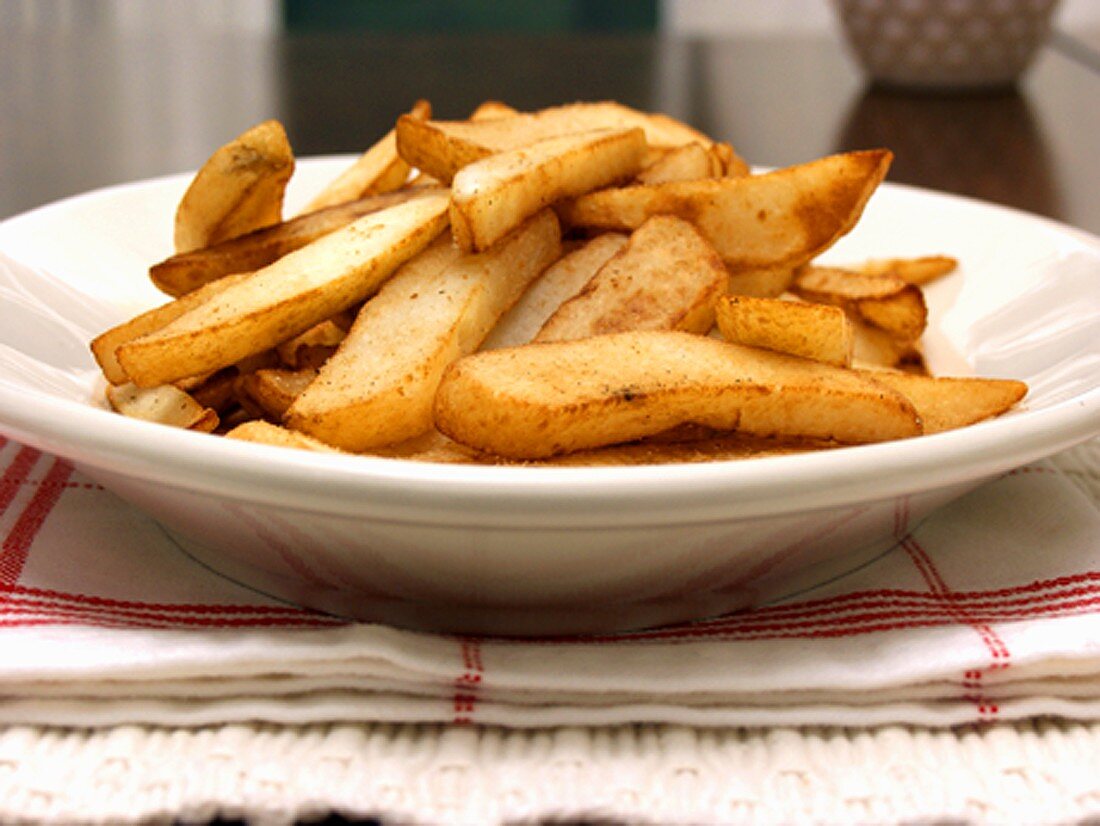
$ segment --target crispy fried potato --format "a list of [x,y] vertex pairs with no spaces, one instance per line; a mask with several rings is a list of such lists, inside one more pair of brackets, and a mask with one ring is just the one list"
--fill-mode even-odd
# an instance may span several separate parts
[[200,404],[186,392],[170,384],[165,384],[147,388],[139,388],[132,384],[108,385],[106,396],[113,409],[126,416],[150,422],[203,432],[211,432],[218,426],[219,420],[217,412]]
[[480,103],[471,114],[469,120],[475,122],[480,121],[491,120],[515,116],[520,114],[520,112],[507,104],[500,101],[491,100]]
[[432,427],[432,402],[443,371],[455,358],[474,351],[503,313],[514,304],[525,288],[560,255],[560,231],[556,216],[547,209],[485,253],[456,257],[452,247],[442,247],[431,267],[415,261],[391,280],[363,309],[345,340],[308,389],[295,402],[285,416],[285,424],[347,450],[362,451],[414,437]]
[[887,172],[892,156],[888,150],[869,150],[836,155],[765,174],[712,180],[687,181],[601,190],[564,203],[557,208],[566,225],[613,230],[635,229],[653,214],[673,214],[692,222],[716,248],[733,272],[800,266],[832,245],[855,225],[866,203]]
[[554,312],[567,300],[578,294],[604,264],[627,243],[628,236],[617,233],[604,233],[586,242],[581,246],[565,255],[548,268],[523,294],[513,307],[503,316],[482,344],[482,349],[495,349],[529,343]]
[[728,289],[728,275],[722,261],[712,247],[690,223],[674,216],[653,216],[632,234],[627,244],[605,264],[577,295],[563,303],[546,322],[534,338],[535,342],[559,341],[630,330],[680,330],[701,333],[710,329],[714,321],[714,301]]
[[788,266],[778,266],[778,267],[748,270],[739,270],[730,272],[728,293],[732,294],[766,298],[776,298],[787,292],[795,277],[796,269]]
[[224,434],[228,438],[273,446],[310,450],[325,453],[339,453],[339,450],[307,435],[296,432],[276,424],[261,420],[253,420],[238,425]]
[[245,407],[272,420],[281,421],[289,408],[317,376],[318,370],[311,368],[305,368],[294,370],[275,368],[265,368],[240,376],[235,383],[235,391]]
[[281,221],[284,192],[294,169],[294,157],[282,125],[273,119],[253,127],[216,151],[199,170],[179,203],[176,215],[174,235],[176,252],[184,252],[208,246]]
[[866,262],[858,268],[861,273],[868,275],[884,275],[899,278],[911,284],[924,285],[957,270],[958,262],[954,257],[943,255],[934,255],[914,258],[900,258],[874,259]]
[[114,385],[129,383],[129,378],[116,357],[117,348],[127,342],[157,331],[248,277],[249,273],[240,273],[208,284],[199,289],[143,313],[97,336],[91,343],[91,350],[106,379]]
[[226,275],[257,270],[329,233],[341,228],[363,216],[421,196],[431,190],[419,189],[370,196],[307,214],[200,249],[174,255],[150,268],[149,275],[154,284],[165,293],[177,298]]
[[318,367],[331,355],[346,336],[354,319],[347,313],[343,313],[335,318],[322,321],[298,335],[278,345],[275,349],[281,362],[291,369]]
[[464,252],[484,251],[532,215],[563,198],[570,197],[629,178],[639,169],[646,149],[644,134],[641,129],[615,131],[605,130],[581,133],[540,141],[521,149],[501,152],[463,168],[453,179],[450,213],[451,228],[455,242]]
[[635,179],[636,184],[654,184],[678,181],[722,177],[727,169],[720,156],[698,143],[691,143],[666,150],[639,172]]
[[[349,167],[311,199],[302,212],[306,213],[360,199],[367,195],[385,193],[398,189],[408,181],[411,171],[410,165],[397,154],[395,130],[391,130],[365,152]],[[406,117],[425,121],[431,117],[432,109],[430,101],[418,100]]]
[[866,323],[904,341],[915,341],[923,332],[927,322],[927,309],[922,291],[918,286],[891,275],[871,275],[830,267],[810,266],[799,270],[791,287],[792,292],[810,301],[836,305],[844,308]]
[[745,296],[725,296],[718,299],[715,305],[717,325],[724,338],[730,342],[777,351],[841,367],[850,367],[853,351],[853,335],[851,325],[845,312],[837,307],[771,298],[756,298]]
[[714,143],[709,137],[667,116],[642,112],[611,102],[594,103],[578,103],[549,108],[535,113],[519,113],[511,117],[494,117],[468,121],[420,121],[404,116],[398,119],[396,130],[397,149],[400,155],[413,166],[447,184],[463,166],[498,152],[518,149],[538,141],[581,132],[604,129],[643,129],[648,146],[658,149],[699,142],[708,148]]
[[932,377],[905,372],[883,371],[867,371],[865,375],[900,392],[913,403],[922,421],[924,432],[930,434],[963,427],[1004,413],[1025,397],[1028,385],[1016,380],[962,377]]
[[434,405],[436,427],[447,436],[471,447],[511,458],[543,458],[582,449],[636,440],[687,422],[754,435],[820,439],[852,444],[917,436],[922,430],[915,408],[904,396],[854,371],[686,333],[644,331],[483,352],[456,361],[444,374]]
[[849,315],[853,336],[853,345],[852,366],[868,368],[897,368],[908,362],[921,360],[919,343],[908,339],[899,338]]
[[115,350],[119,362],[129,379],[140,386],[151,386],[228,366],[249,355],[266,350],[369,297],[403,263],[429,244],[447,226],[448,195],[433,194],[366,216],[261,269],[154,332],[126,342]]

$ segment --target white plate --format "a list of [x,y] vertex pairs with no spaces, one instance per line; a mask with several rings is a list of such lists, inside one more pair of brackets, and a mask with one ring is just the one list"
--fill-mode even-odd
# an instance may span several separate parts
[[[96,191],[0,223],[0,432],[69,459],[90,476],[152,514],[197,558],[232,577],[293,601],[350,616],[436,630],[478,633],[566,633],[631,628],[698,617],[736,608],[820,581],[893,544],[902,514],[912,522],[992,476],[1072,445],[1100,432],[1100,240],[1064,226],[1005,208],[888,184],[875,193],[858,228],[825,256],[835,262],[882,256],[948,253],[961,259],[961,271],[929,287],[928,357],[934,372],[1021,378],[1032,387],[1019,411],[966,429],[907,441],[748,461],[649,467],[555,468],[452,466],[301,452],[230,441],[129,420],[103,409],[87,343],[93,335],[164,298],[147,282],[147,266],[169,254],[172,216],[187,175]],[[287,198],[291,209],[344,166],[347,158],[302,160]]]

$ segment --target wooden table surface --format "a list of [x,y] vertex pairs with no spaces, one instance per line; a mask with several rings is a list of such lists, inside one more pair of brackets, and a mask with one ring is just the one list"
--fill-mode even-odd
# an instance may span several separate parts
[[730,143],[753,164],[786,165],[852,147],[888,146],[897,156],[889,180],[960,193],[1025,209],[1100,233],[1100,155],[1095,151],[1100,130],[1100,37],[1056,33],[1017,88],[992,93],[949,96],[907,94],[870,88],[835,33],[697,38],[644,34],[381,34],[341,32],[227,34],[199,28],[185,32],[121,31],[91,24],[0,29],[0,218],[91,188],[194,168],[224,141],[267,116],[283,120],[298,155],[363,150],[419,97],[431,99],[438,117],[462,117],[483,99],[499,99],[524,109],[573,100],[612,98],[637,107],[666,111]]

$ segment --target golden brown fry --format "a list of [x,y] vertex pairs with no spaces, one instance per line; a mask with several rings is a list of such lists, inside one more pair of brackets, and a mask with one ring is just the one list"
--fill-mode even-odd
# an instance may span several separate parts
[[176,252],[183,252],[208,246],[281,221],[284,192],[294,169],[294,157],[282,125],[273,119],[253,127],[216,151],[199,170],[181,200],[177,209],[174,235]]
[[477,449],[512,458],[542,458],[582,449],[636,440],[690,422],[725,431],[859,443],[917,436],[922,428],[912,404],[900,394],[854,371],[686,333],[645,331],[526,346],[480,353],[458,360],[446,372],[435,399],[435,426],[448,437]]
[[420,197],[429,190],[417,190],[374,195],[349,203],[327,208],[200,249],[174,255],[150,268],[150,278],[157,287],[169,295],[179,297],[226,275],[257,270],[294,251],[368,214]]
[[566,225],[600,229],[635,229],[653,214],[672,214],[694,223],[734,271],[798,267],[826,249],[855,226],[866,203],[885,175],[893,155],[887,150],[868,150],[835,155],[765,174],[713,180],[686,181],[597,191],[558,206],[558,211]]
[[117,348],[127,342],[157,331],[226,290],[231,286],[248,277],[248,273],[241,273],[206,285],[186,295],[145,312],[97,336],[90,344],[93,355],[108,381],[115,385],[127,383],[129,379],[116,357]]
[[554,107],[534,113],[518,113],[511,117],[498,117],[467,121],[420,121],[404,116],[398,119],[396,131],[398,153],[413,166],[444,182],[449,182],[463,166],[500,151],[514,150],[538,141],[586,131],[605,129],[643,129],[648,146],[660,149],[690,143],[700,143],[708,147],[714,143],[709,137],[668,116],[641,112],[613,102],[577,103]]
[[718,299],[715,307],[717,325],[724,338],[730,342],[777,351],[841,367],[850,367],[853,351],[853,335],[851,325],[844,311],[838,307],[768,298],[756,298],[745,296],[726,296]]
[[725,173],[725,164],[718,154],[698,143],[691,143],[666,150],[639,172],[635,179],[636,184],[654,184],[678,181],[722,177]]
[[835,268],[811,266],[799,270],[790,289],[808,301],[838,305],[851,312],[859,319],[904,341],[915,341],[923,332],[927,322],[927,309],[921,288],[890,275],[871,275]]
[[211,432],[217,427],[219,420],[215,411],[200,404],[186,392],[169,384],[146,388],[139,388],[131,384],[107,386],[107,398],[113,409],[126,416],[151,422],[203,432]]
[[310,368],[291,370],[272,368],[265,368],[240,376],[235,383],[235,390],[242,404],[247,408],[275,421],[282,420],[287,410],[317,376],[317,370]]
[[115,350],[120,364],[131,381],[140,386],[151,386],[220,368],[267,349],[352,306],[374,293],[400,265],[425,247],[446,228],[447,194],[433,194],[366,216],[259,270],[153,333],[127,342]]
[[682,330],[701,333],[710,329],[714,321],[714,301],[727,289],[728,275],[717,253],[688,222],[673,216],[654,216],[632,234],[627,244],[602,267],[577,295],[563,303],[546,322],[534,338],[535,342],[559,341],[630,330]]
[[[317,194],[302,211],[306,213],[359,199],[371,194],[380,194],[398,189],[408,181],[411,170],[410,165],[397,154],[395,130],[391,130],[364,153],[349,167]],[[425,100],[418,100],[406,117],[422,120],[430,119],[432,112],[431,103]]]
[[366,304],[337,353],[325,364],[316,380],[289,409],[285,421],[290,426],[350,451],[362,451],[411,438],[432,428],[432,403],[442,372],[455,358],[474,351],[503,313],[512,306],[526,287],[560,254],[560,229],[552,211],[544,211],[485,253],[455,257],[453,246],[442,247],[429,267],[415,260]]
[[238,425],[224,434],[227,438],[273,446],[308,450],[325,453],[339,453],[339,450],[316,439],[263,420],[253,420]]
[[577,295],[603,265],[627,243],[628,237],[618,233],[606,233],[589,240],[562,257],[545,271],[523,294],[513,307],[503,316],[482,344],[482,349],[495,349],[529,343],[555,311],[567,300]]
[[929,434],[966,426],[1004,413],[1025,397],[1028,386],[1020,381],[997,379],[962,377],[932,377],[905,372],[883,371],[867,371],[865,375],[903,394],[913,403],[922,421],[924,433]]
[[331,354],[346,336],[354,319],[344,313],[336,318],[323,321],[294,337],[277,345],[276,351],[282,363],[292,369],[311,367],[319,367],[327,355],[318,360],[318,354]]
[[956,270],[959,262],[954,257],[943,255],[934,255],[914,258],[898,258],[876,259],[865,262],[859,269],[861,273],[869,275],[883,275],[897,277],[911,284],[924,285]]
[[640,168],[646,148],[642,129],[626,130],[599,130],[543,140],[517,150],[505,151],[466,166],[455,175],[452,185],[450,220],[455,243],[465,252],[484,251],[532,215],[563,198],[571,197],[629,178]]

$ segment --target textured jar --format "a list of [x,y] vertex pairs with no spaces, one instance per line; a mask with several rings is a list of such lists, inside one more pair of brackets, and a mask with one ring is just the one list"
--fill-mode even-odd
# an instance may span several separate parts
[[1011,85],[1017,81],[1049,34],[1051,19],[1058,0],[837,0],[837,9],[848,45],[871,80],[877,84],[930,90],[977,89]]

